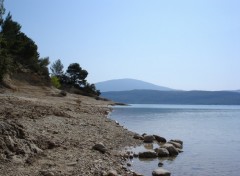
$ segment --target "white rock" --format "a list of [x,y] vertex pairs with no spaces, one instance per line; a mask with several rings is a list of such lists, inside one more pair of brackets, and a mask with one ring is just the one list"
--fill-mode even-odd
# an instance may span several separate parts
[[170,172],[162,168],[157,168],[159,169],[155,169],[152,173],[152,176],[169,176],[172,174]]

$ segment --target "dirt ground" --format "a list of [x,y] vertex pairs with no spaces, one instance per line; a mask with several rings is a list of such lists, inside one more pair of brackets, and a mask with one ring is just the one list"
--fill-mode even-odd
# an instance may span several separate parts
[[[108,105],[114,102],[98,100],[92,98],[68,93],[67,96],[59,96],[59,90],[49,87],[28,85],[23,82],[18,82],[17,87],[14,91],[6,89],[0,88],[0,175],[3,176],[55,176],[76,175],[81,176],[96,175],[108,175],[109,170],[115,170],[120,175],[132,175],[126,166],[126,162],[120,153],[125,146],[134,146],[142,142],[133,138],[134,133],[125,129],[115,122],[106,117],[110,109]],[[97,143],[102,143],[107,151],[103,153],[91,148]]]

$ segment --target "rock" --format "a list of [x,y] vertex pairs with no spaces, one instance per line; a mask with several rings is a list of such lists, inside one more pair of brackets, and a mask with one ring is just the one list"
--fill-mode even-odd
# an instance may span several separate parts
[[165,148],[157,148],[156,150],[155,148],[156,154],[157,152],[158,157],[168,157],[169,155],[169,151]]
[[173,146],[179,149],[182,149],[182,145],[179,143],[171,141],[167,142],[173,145]]
[[58,147],[58,146],[55,142],[51,141],[48,141],[48,149],[52,149]]
[[142,136],[143,137],[147,135],[146,133],[143,133]]
[[68,163],[67,166],[73,166],[77,165],[77,162],[70,162],[72,163]]
[[99,144],[95,144],[92,148],[93,149],[99,151],[104,154],[107,150],[103,144],[101,143],[97,143]]
[[53,172],[44,170],[39,172],[42,174],[40,175],[47,176],[54,176],[55,174]]
[[131,163],[127,163],[127,166],[130,167],[131,165]]
[[144,175],[134,172],[133,171],[132,176],[144,176]]
[[163,145],[163,148],[166,148],[168,151],[170,156],[174,156],[178,155],[179,152],[178,151],[172,144],[168,143],[167,143]]
[[56,175],[52,172],[48,172],[48,173],[43,176],[52,176]]
[[139,135],[140,134],[136,134],[132,137],[135,139],[138,139],[143,140],[143,136]]
[[68,95],[67,94],[67,92],[63,90],[59,93],[59,95],[64,96]]
[[175,140],[170,140],[170,141],[178,143],[182,145],[183,145],[183,141],[182,141],[178,139],[173,139]]
[[166,143],[167,142],[165,138],[163,137],[161,137],[157,135],[152,135],[154,136],[156,141],[160,143]]
[[160,161],[158,164],[159,167],[162,167],[163,165],[162,161],[161,163]]
[[11,137],[12,136],[6,136],[4,139],[5,143],[9,150],[14,152],[15,150],[15,146],[14,148],[15,143]]
[[136,152],[135,154],[134,152],[133,157],[137,158],[139,156]]
[[157,157],[157,153],[153,151],[147,151],[143,152],[140,152],[139,154],[139,158],[156,158]]
[[30,143],[30,147],[31,149],[34,153],[38,153],[38,154],[43,152],[43,150],[42,150],[36,146],[36,145],[32,143],[31,145]]
[[178,152],[180,153],[185,152],[181,149],[178,149],[177,147]]
[[133,154],[130,154],[129,157],[131,159],[135,158],[134,157]]
[[162,168],[157,168],[159,169],[155,169],[152,173],[152,176],[169,176],[172,174],[170,172]]
[[154,140],[155,139],[153,135],[145,135],[143,138],[144,142],[148,143],[152,143]]
[[118,176],[117,171],[113,170],[109,170],[111,171],[108,171],[107,176]]

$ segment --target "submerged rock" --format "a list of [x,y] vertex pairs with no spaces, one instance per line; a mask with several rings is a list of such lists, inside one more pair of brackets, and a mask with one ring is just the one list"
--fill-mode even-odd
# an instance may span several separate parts
[[156,150],[155,148],[156,154],[157,152],[158,157],[168,157],[169,155],[169,151],[165,148],[157,148]]
[[147,151],[143,152],[140,152],[139,154],[139,158],[156,158],[157,157],[157,153],[153,151]]
[[152,172],[152,176],[169,176],[172,174],[170,172],[162,168],[158,168],[156,169]]
[[160,161],[158,164],[158,167],[162,167],[163,165],[162,161],[161,163]]
[[131,174],[134,176],[144,176],[144,175],[134,172]]

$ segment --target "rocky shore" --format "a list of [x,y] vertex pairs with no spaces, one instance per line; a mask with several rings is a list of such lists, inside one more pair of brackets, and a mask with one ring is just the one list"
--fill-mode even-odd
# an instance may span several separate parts
[[[175,156],[182,151],[183,142],[179,140],[172,140],[168,141],[163,137],[157,135],[137,134],[127,130],[117,122],[112,120],[107,117],[111,110],[109,105],[116,105],[116,103],[99,98],[90,97],[67,93],[56,89],[44,86],[34,86],[28,83],[21,81],[13,80],[14,89],[6,89],[0,86],[0,175],[13,176],[93,176],[143,176],[131,170],[131,159],[138,157],[142,159],[146,158],[169,157]],[[126,147],[130,147],[139,146],[148,143],[158,143],[157,148],[135,153],[126,149]],[[171,175],[169,171],[164,170],[160,162],[158,168],[152,172],[152,175]]]
[[126,159],[122,157],[121,152],[124,147],[139,145],[141,140],[133,138],[134,134],[121,126],[112,120],[108,119],[107,115],[110,110],[108,106],[114,102],[97,100],[93,98],[78,95],[70,94],[66,96],[61,95],[58,90],[44,87],[36,87],[28,85],[29,86],[19,87],[17,91],[13,92],[3,89],[0,92],[0,171],[1,175],[14,176],[18,175],[25,176],[51,176],[82,175],[86,176],[91,175],[134,175],[127,167]]

